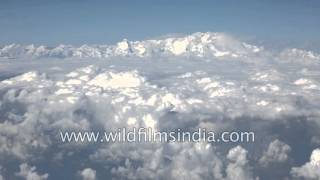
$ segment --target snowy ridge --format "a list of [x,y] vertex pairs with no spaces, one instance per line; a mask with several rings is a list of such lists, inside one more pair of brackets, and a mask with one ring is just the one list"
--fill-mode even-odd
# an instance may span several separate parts
[[281,52],[278,57],[280,60],[289,63],[302,63],[306,65],[320,62],[320,54],[315,53],[311,51],[303,50],[294,48],[292,49],[286,49]]
[[[244,58],[251,59],[255,57],[263,56],[267,53],[272,54],[262,47],[257,46],[240,41],[223,33],[217,33],[209,32],[203,33],[200,32],[181,37],[176,37],[164,38],[156,40],[134,41],[129,41],[125,39],[115,45],[83,45],[79,47],[68,45],[60,45],[55,47],[28,45],[13,44],[0,47],[0,58],[7,58],[11,59],[20,58],[26,58],[30,59],[41,58],[88,58],[105,59],[111,57],[137,57],[141,58],[156,57],[196,57],[200,58],[229,59]],[[320,62],[320,54],[310,51],[294,48],[292,49],[286,49],[277,54],[273,54],[275,59],[277,59],[282,62],[295,63],[304,63],[311,64]]]
[[39,46],[29,45],[25,46],[17,44],[12,44],[0,48],[0,57],[14,58],[21,57],[31,57],[35,58],[40,57],[46,57],[67,58],[71,57],[88,58],[105,58],[115,56],[130,56],[145,57],[167,55],[171,55],[178,56],[185,55],[203,57],[240,57],[253,55],[263,50],[263,48],[238,41],[224,34],[207,32],[208,33],[196,33],[182,37],[175,37],[157,40],[135,41],[129,41],[125,39],[115,45],[92,45],[94,46],[84,45],[78,47],[67,45],[61,45],[52,48],[44,46]]

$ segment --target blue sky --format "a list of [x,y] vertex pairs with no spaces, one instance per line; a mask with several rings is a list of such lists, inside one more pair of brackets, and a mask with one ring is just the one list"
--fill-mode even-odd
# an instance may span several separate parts
[[146,39],[172,33],[190,33],[200,31],[204,32],[208,31],[225,32],[246,40],[258,40],[267,44],[274,45],[288,44],[294,46],[320,48],[320,0],[266,0],[262,1],[254,0],[231,0],[227,1],[215,0],[103,0],[0,0],[0,44],[17,43],[28,44],[32,43],[37,44],[56,45],[61,43],[66,44],[112,44],[124,38],[135,40]]

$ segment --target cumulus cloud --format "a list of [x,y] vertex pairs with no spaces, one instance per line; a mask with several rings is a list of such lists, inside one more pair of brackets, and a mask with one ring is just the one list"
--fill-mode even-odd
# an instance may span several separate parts
[[310,157],[310,161],[300,167],[293,167],[291,171],[291,173],[294,177],[298,178],[311,179],[317,180],[315,179],[320,179],[320,149],[314,149]]
[[[142,147],[137,153],[134,159],[131,154],[121,154],[124,158],[124,165],[116,168],[111,169],[114,176],[118,178],[139,179],[152,179],[156,178],[169,179],[184,179],[188,178],[197,179],[223,179],[223,173],[224,169],[222,161],[211,145],[204,142],[199,143],[174,143],[159,145],[154,144]],[[136,164],[140,164],[138,168],[135,168]],[[118,155],[113,154],[113,158]],[[154,149],[150,147],[158,147]]]
[[289,146],[281,141],[280,141],[277,139],[275,140],[269,144],[268,149],[264,152],[262,157],[259,159],[259,163],[263,166],[267,166],[271,163],[282,163],[287,161],[289,157],[289,154],[291,150],[290,146]]
[[248,164],[247,155],[248,152],[240,146],[236,146],[238,147],[233,148],[228,152],[227,157],[230,161],[230,162],[227,167],[226,171],[227,175],[227,179],[233,179],[246,180],[253,179],[252,176],[252,174],[250,168]]
[[36,171],[37,168],[34,166],[29,166],[28,164],[24,163],[19,166],[20,170],[16,175],[23,178],[27,180],[46,180],[49,176],[48,174],[44,174],[42,175],[37,172]]
[[96,171],[90,168],[87,168],[83,169],[80,173],[81,176],[83,180],[96,180]]

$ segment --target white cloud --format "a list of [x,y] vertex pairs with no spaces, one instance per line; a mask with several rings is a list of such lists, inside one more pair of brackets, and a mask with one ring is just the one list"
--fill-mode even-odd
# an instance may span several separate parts
[[[151,144],[141,147],[135,148],[137,151],[133,153],[128,153],[132,147],[129,149],[118,148],[121,153],[112,154],[113,158],[118,156],[119,159],[122,156],[124,160],[124,165],[112,169],[113,175],[118,178],[141,179],[184,179],[188,178],[195,179],[223,179],[223,164],[212,147],[206,143],[203,142],[199,143],[181,143],[159,144],[160,145]],[[99,153],[99,158],[102,159],[108,158]],[[140,162],[141,164],[139,168],[135,168],[135,164]],[[104,154],[109,156],[111,152],[104,152]],[[118,145],[114,145],[113,149],[120,146]]]
[[83,169],[80,173],[81,176],[83,180],[96,180],[96,171],[90,168],[87,168]]
[[277,139],[275,140],[269,144],[268,149],[264,152],[262,156],[259,160],[259,163],[263,166],[267,166],[271,163],[282,163],[287,161],[289,157],[289,154],[291,150],[290,146]]
[[320,179],[320,149],[314,149],[310,157],[310,161],[300,167],[293,167],[291,171],[291,174],[295,177],[297,177],[307,179]]
[[248,151],[244,149],[240,146],[236,146],[238,147],[233,148],[228,152],[227,157],[230,161],[230,162],[227,167],[226,171],[227,175],[227,179],[231,179],[248,180],[253,179],[252,177],[252,173],[248,163],[247,156]]
[[49,176],[48,174],[44,174],[42,175],[37,172],[36,173],[36,168],[37,167],[33,166],[32,167],[25,163],[24,163],[19,166],[20,168],[20,170],[16,175],[25,179],[26,180],[46,180]]
[[[73,171],[63,172],[73,176],[78,173],[87,178],[108,174],[114,178],[127,179],[131,178],[142,179],[200,179],[253,179],[259,176],[263,179],[273,168],[272,163],[280,164],[286,169],[291,169],[289,161],[297,162],[297,154],[289,153],[302,145],[297,142],[292,142],[292,137],[303,131],[301,137],[305,138],[304,145],[317,142],[320,136],[317,130],[319,126],[319,70],[318,54],[301,50],[284,51],[280,54],[269,52],[264,48],[244,43],[220,33],[196,33],[188,36],[132,42],[126,41],[114,46],[59,46],[55,48],[15,45],[5,46],[0,51],[0,57],[18,58],[18,60],[5,60],[0,62],[0,67],[13,74],[11,78],[4,76],[0,84],[0,159],[4,157],[5,163],[11,160],[20,165],[19,176],[32,176],[44,179],[49,175],[39,173],[27,164],[46,164],[52,161],[58,164],[53,171],[50,167],[42,167],[52,177],[57,176],[50,171],[56,172],[64,168],[65,163],[77,161]],[[148,144],[126,143],[109,143],[92,146],[88,143],[78,144],[63,144],[56,138],[59,131],[74,130],[102,130],[113,131],[118,128],[148,126],[158,130],[165,130],[177,128],[192,129],[202,127],[219,132],[226,130],[254,130],[260,139],[253,144],[243,144],[231,149],[229,144],[187,143],[155,143]],[[310,171],[315,178],[318,172],[311,168],[311,162],[317,162],[314,154],[312,160],[301,167],[293,168],[292,175],[299,177],[308,177],[305,173]],[[99,169],[84,169],[81,160]],[[276,137],[284,141],[275,140],[265,149],[265,143]],[[14,168],[9,168],[2,176],[14,174]],[[63,61],[46,57],[69,58]],[[278,176],[287,177],[290,172],[284,172]],[[41,58],[41,61],[33,60],[34,57]],[[307,64],[300,63],[305,60],[311,62]],[[102,168],[106,172],[98,172]],[[277,175],[273,175],[275,179],[279,179]]]

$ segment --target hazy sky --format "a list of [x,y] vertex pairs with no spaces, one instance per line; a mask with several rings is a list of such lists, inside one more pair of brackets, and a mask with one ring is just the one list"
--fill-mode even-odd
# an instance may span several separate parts
[[262,1],[254,0],[231,0],[227,1],[215,0],[103,0],[0,0],[0,44],[17,43],[28,44],[32,43],[39,44],[56,45],[61,43],[68,44],[111,44],[124,38],[131,40],[137,40],[150,38],[172,33],[190,33],[198,31],[204,32],[209,31],[226,32],[245,39],[257,39],[271,43],[286,43],[299,46],[320,46],[320,0],[266,0]]

